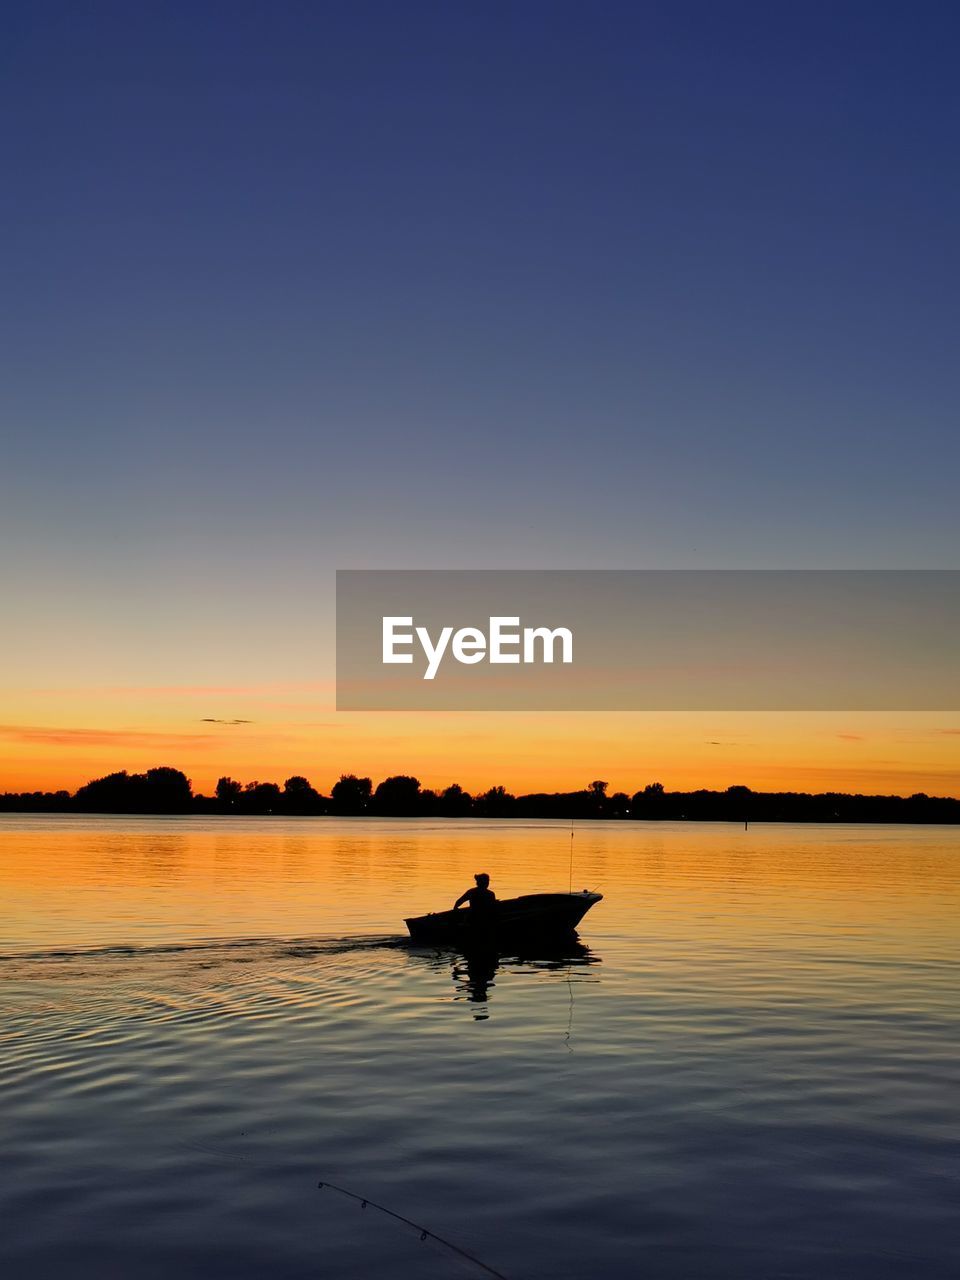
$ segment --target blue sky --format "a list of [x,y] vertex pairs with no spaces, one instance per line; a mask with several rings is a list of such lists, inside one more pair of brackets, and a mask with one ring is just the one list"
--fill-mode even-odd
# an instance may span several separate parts
[[[0,70],[3,281],[0,512],[5,600],[14,606],[5,666],[37,678],[59,658],[36,634],[69,630],[90,663],[160,680],[190,678],[190,635],[216,649],[232,635],[237,668],[252,678],[265,661],[303,675],[327,632],[335,567],[956,566],[958,205],[958,10],[951,4],[91,4],[5,5]],[[269,648],[279,624],[300,638]]]

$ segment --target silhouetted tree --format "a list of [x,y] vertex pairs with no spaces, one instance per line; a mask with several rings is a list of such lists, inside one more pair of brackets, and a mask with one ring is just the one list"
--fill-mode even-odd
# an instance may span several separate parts
[[603,780],[593,780],[588,787],[588,793],[592,801],[591,807],[592,812],[591,816],[600,817],[604,816],[606,809],[606,794],[608,786],[608,782]]
[[274,783],[251,782],[245,785],[240,798],[241,808],[248,813],[277,813],[281,808],[281,794],[279,786]]
[[48,792],[0,793],[0,811],[13,812],[59,812],[68,811],[76,807],[73,796],[67,790],[59,790],[55,792]]
[[87,811],[128,812],[131,798],[130,777],[126,771],[119,771],[90,781],[78,789],[75,799],[78,808]]
[[167,767],[156,767],[148,770],[145,776],[144,788],[158,812],[187,812],[191,809],[192,795],[190,783],[186,776],[178,769]]
[[286,812],[302,815],[323,813],[327,809],[324,799],[312,786],[306,778],[298,774],[287,779],[284,784],[283,797],[283,807]]
[[606,809],[606,813],[608,817],[619,819],[625,818],[629,816],[631,803],[630,797],[624,792],[616,792],[607,799]]
[[479,816],[493,818],[512,816],[516,803],[516,797],[506,791],[502,785],[491,788],[475,800],[475,808]]
[[75,797],[76,808],[86,811],[164,813],[190,812],[193,799],[189,781],[181,771],[167,767],[156,767],[143,774],[129,774],[123,770],[92,781],[79,789]]
[[216,787],[216,799],[225,808],[229,809],[237,806],[242,790],[242,783],[224,775],[218,781]]
[[379,784],[373,796],[372,807],[377,814],[383,816],[414,816],[420,811],[420,783],[417,778],[405,775],[396,775],[386,779]]
[[658,819],[666,816],[665,793],[663,783],[658,782],[646,785],[643,791],[633,794],[631,805],[631,817],[638,818]]
[[[917,793],[909,797],[834,793],[756,792],[745,786],[733,786],[724,791],[666,792],[661,783],[652,783],[629,799],[622,791],[607,797],[606,784],[598,780],[582,791],[563,793],[536,793],[515,797],[498,786],[473,799],[455,783],[438,796],[431,790],[421,791],[418,779],[402,775],[383,780],[373,798],[370,779],[344,774],[333,789],[336,812],[463,816],[473,813],[482,818],[624,819],[662,819],[700,821],[817,822],[960,823],[960,799]],[[331,804],[299,774],[287,779],[282,794],[277,784],[253,782],[244,786],[227,776],[217,782],[216,798],[192,795],[189,780],[179,770],[159,766],[139,775],[120,771],[88,782],[74,793],[0,793],[0,811],[70,811],[128,813],[216,812],[239,813],[325,813]],[[603,797],[602,812],[597,811],[598,797]]]
[[447,817],[463,817],[469,815],[473,806],[473,799],[458,783],[453,783],[442,792],[439,799],[439,813]]
[[331,806],[334,813],[345,815],[359,815],[366,811],[370,803],[372,788],[371,778],[366,777],[360,778],[352,774],[344,774],[331,790]]
[[727,816],[730,820],[739,821],[745,821],[750,815],[750,800],[752,793],[749,787],[743,786],[730,786],[725,793],[728,800],[728,809]]

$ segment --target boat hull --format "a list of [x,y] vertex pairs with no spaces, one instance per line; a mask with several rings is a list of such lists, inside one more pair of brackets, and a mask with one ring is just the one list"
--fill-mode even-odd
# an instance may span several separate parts
[[410,918],[405,921],[412,939],[416,942],[466,946],[567,935],[572,933],[590,908],[603,898],[601,894],[584,891],[579,893],[532,894],[497,902],[493,918],[479,926],[472,918],[471,908],[441,912]]

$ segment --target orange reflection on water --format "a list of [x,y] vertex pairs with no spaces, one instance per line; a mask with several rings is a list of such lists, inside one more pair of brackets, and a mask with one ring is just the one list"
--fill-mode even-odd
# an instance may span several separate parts
[[[403,934],[405,916],[448,907],[479,869],[488,871],[499,896],[567,888],[570,872],[570,827],[562,823],[427,822],[362,819],[100,818],[0,817],[0,946],[4,952],[78,946],[136,945],[236,937],[311,938]],[[612,822],[577,824],[573,841],[573,888],[601,888],[606,898],[585,920],[580,933],[589,944],[636,945],[651,954],[680,942],[706,954],[723,947],[814,948],[867,956],[935,954],[952,948],[960,889],[960,832],[955,828],[798,826]]]

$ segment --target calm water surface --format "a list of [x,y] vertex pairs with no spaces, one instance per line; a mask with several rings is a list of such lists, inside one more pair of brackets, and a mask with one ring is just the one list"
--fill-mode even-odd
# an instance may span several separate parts
[[0,817],[0,1079],[4,1136],[0,1180],[0,1264],[6,1277],[404,1277],[428,1279],[485,1274],[413,1230],[316,1184],[327,1179],[416,1220],[513,1280],[660,1277],[947,1278],[960,1274],[960,1009],[960,832],[950,828],[753,827],[671,824],[579,824],[574,841],[574,888],[599,888],[607,897],[583,921],[580,951],[566,957],[504,957],[494,973],[476,971],[452,954],[412,948],[402,940],[402,916],[448,905],[484,869],[500,895],[567,886],[571,835],[563,824],[418,823],[363,820],[52,818]]

